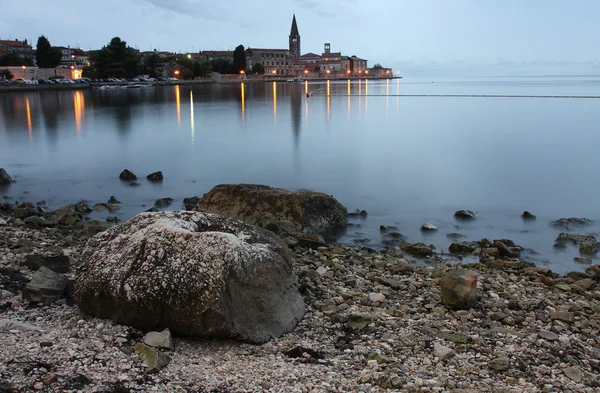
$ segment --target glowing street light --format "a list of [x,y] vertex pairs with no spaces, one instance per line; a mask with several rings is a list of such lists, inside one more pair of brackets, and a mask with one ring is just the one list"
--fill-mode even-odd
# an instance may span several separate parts
[[246,71],[242,70],[240,72],[241,75],[245,74],[245,72]]
[[349,74],[352,72],[349,70],[346,72]]
[[22,69],[25,69],[27,67],[24,65],[23,64]]
[[175,70],[174,73],[175,75],[179,75],[180,73],[180,71],[179,70]]
[[191,57],[191,54],[188,54],[187,57],[189,59],[191,59],[192,55]]
[[330,70],[326,70],[326,72],[328,75],[331,71]]
[[276,70],[272,70],[272,74],[276,74]]
[[367,70],[365,70],[365,74],[368,74],[370,72]]

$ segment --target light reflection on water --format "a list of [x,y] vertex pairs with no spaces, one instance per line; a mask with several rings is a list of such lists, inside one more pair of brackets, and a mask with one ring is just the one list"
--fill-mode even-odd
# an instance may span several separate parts
[[[440,249],[448,248],[447,232],[462,232],[471,240],[487,238],[510,238],[540,254],[533,257],[558,271],[586,268],[572,264],[573,249],[561,255],[551,247],[558,232],[548,227],[550,220],[570,215],[599,219],[596,197],[600,187],[593,179],[600,160],[596,151],[599,144],[600,100],[547,99],[405,97],[401,94],[470,94],[593,95],[600,85],[598,80],[557,81],[450,81],[333,81],[329,83],[292,83],[280,82],[162,87],[105,91],[55,91],[0,94],[0,167],[5,167],[18,182],[0,192],[16,198],[36,201],[44,199],[53,207],[83,199],[98,203],[113,195],[125,203],[119,217],[126,218],[150,207],[157,198],[200,196],[219,183],[260,183],[292,189],[311,188],[334,195],[351,210],[366,209],[369,215],[360,228],[350,230],[342,240],[351,242],[353,238],[370,238],[370,247],[380,245],[379,225],[397,225],[408,240],[435,244]],[[143,184],[136,189],[120,182],[117,175],[126,167],[141,177],[160,169],[166,177],[162,185]],[[458,209],[478,210],[481,218],[473,223],[456,223],[451,214]],[[525,209],[539,215],[535,223],[523,223],[518,216]],[[438,233],[422,234],[418,229],[425,220],[439,227]],[[396,99],[396,110],[390,110],[390,99]],[[589,231],[600,231],[597,225]]]

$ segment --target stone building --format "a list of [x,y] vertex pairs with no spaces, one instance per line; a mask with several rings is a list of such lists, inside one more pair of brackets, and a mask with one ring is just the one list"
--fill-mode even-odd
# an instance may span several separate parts
[[21,58],[26,59],[33,59],[33,50],[32,46],[28,44],[27,40],[22,41],[16,40],[0,40],[0,51],[2,51],[6,54],[16,55]]

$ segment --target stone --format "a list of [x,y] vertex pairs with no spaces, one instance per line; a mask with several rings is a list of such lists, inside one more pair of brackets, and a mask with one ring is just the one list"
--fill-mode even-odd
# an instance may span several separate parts
[[586,278],[579,280],[575,281],[572,285],[577,286],[587,291],[595,288],[597,284],[596,281],[590,278]]
[[185,209],[189,211],[194,210],[195,205],[196,206],[200,199],[199,197],[195,196],[196,197],[184,198],[183,202]]
[[511,258],[519,258],[520,256],[520,248],[516,247],[511,247],[507,246],[504,242],[497,240],[495,240],[493,244],[494,247],[498,250],[500,257]]
[[579,249],[580,254],[585,255],[596,255],[600,249],[600,243],[596,242],[597,243],[584,243],[580,244]]
[[577,383],[581,382],[583,378],[583,374],[581,370],[577,367],[573,366],[574,367],[569,367],[562,370],[563,372],[568,378]]
[[377,352],[373,352],[367,357],[367,361],[375,361],[379,364],[385,363],[385,359]]
[[122,203],[118,200],[117,200],[115,196],[111,196],[107,202],[109,204],[120,204]]
[[318,234],[302,234],[297,237],[298,245],[301,247],[316,249],[320,247],[326,246],[326,242],[322,236]]
[[457,219],[464,220],[475,220],[477,215],[473,212],[469,210],[459,210],[454,213],[454,217]]
[[13,330],[17,330],[27,332],[27,331],[32,332],[42,332],[44,331],[41,327],[27,323],[6,319],[0,319],[0,332],[8,331]]
[[81,311],[99,318],[109,318],[118,323],[146,330],[161,330],[167,328],[177,334],[207,338],[234,338],[254,343],[262,343],[291,331],[304,315],[304,302],[297,289],[298,281],[293,271],[290,251],[280,238],[269,231],[218,215],[198,212],[170,211],[154,213],[143,213],[90,239],[83,251],[75,282],[75,300]]
[[69,257],[62,255],[50,256],[46,256],[34,254],[26,255],[25,261],[25,265],[30,269],[36,271],[40,269],[41,267],[45,267],[57,273],[65,273],[69,272],[70,268],[70,261]]
[[433,250],[424,244],[420,243],[413,244],[408,242],[404,242],[401,246],[401,249],[405,251],[414,256],[421,257],[427,257],[433,255]]
[[134,350],[146,367],[148,373],[153,373],[157,372],[164,367],[169,363],[171,359],[168,355],[145,344],[139,343],[134,346]]
[[26,208],[20,207],[13,209],[13,216],[14,218],[25,219],[31,216],[32,214],[31,210]]
[[499,357],[488,362],[488,367],[493,370],[499,372],[508,370],[509,366],[509,359],[506,357]]
[[349,328],[354,331],[358,331],[362,330],[370,324],[373,320],[372,316],[366,315],[350,315],[347,322]]
[[109,216],[106,218],[106,222],[109,223],[115,223],[119,222],[119,218],[115,216]]
[[89,237],[93,237],[99,233],[103,232],[109,227],[104,223],[86,223],[85,226],[84,224],[86,233]]
[[376,277],[371,280],[373,281],[388,287],[390,287],[394,289],[399,289],[403,287],[404,286],[402,282],[400,281],[388,278],[380,277]]
[[445,340],[448,341],[459,344],[466,344],[468,340],[468,339],[467,335],[461,333],[457,333],[449,331],[441,331],[436,334],[436,336]]
[[153,331],[147,333],[144,337],[144,343],[152,347],[159,348],[164,348],[168,349],[173,350],[173,345],[171,333],[168,328],[160,332]]
[[559,320],[564,322],[571,323],[574,321],[574,315],[572,312],[564,311],[556,311],[550,313],[550,319],[555,320]]
[[582,218],[561,218],[561,219],[553,221],[550,224],[551,226],[567,230],[570,230],[574,228],[588,226],[596,222],[590,219]]
[[0,186],[2,186],[10,184],[12,181],[12,179],[4,168],[0,168]]
[[5,226],[7,225],[7,221],[3,219],[0,218],[0,226]]
[[327,267],[321,266],[317,268],[316,272],[317,272],[319,276],[321,276],[325,275],[328,271]]
[[347,215],[349,217],[357,217],[366,218],[368,215],[367,211],[365,210],[356,209],[354,212],[348,212]]
[[386,298],[382,293],[370,293],[369,295],[369,299],[373,302],[377,303],[381,302],[385,302]]
[[469,245],[458,243],[452,243],[449,247],[449,252],[453,253],[454,254],[469,254],[473,253],[476,249],[475,247]]
[[466,238],[466,236],[462,234],[454,232],[446,234],[448,235],[445,236],[450,239],[455,240]]
[[397,231],[398,229],[398,227],[397,226],[389,225],[380,225],[380,232]]
[[260,185],[244,184],[233,185],[219,185],[203,196],[196,206],[194,210],[220,214],[238,219],[253,225],[257,225],[266,220],[274,222],[289,221],[297,233],[314,233],[319,234],[333,232],[344,229],[348,223],[347,209],[332,196],[322,193],[307,191],[292,191]]
[[120,173],[119,178],[124,181],[133,181],[137,180],[137,176],[129,170],[127,169],[125,169]]
[[522,219],[525,220],[535,220],[536,218],[536,216],[528,211],[524,211],[521,216]]
[[151,173],[146,177],[148,181],[153,182],[162,182],[164,178],[162,172],[160,171],[152,173]]
[[173,201],[173,198],[162,198],[155,201],[154,206],[155,208],[159,209],[167,207],[171,205]]
[[22,295],[23,299],[36,303],[42,303],[46,305],[49,305],[60,299],[64,293],[69,281],[67,277],[62,274],[57,273],[43,266],[33,274],[33,276],[30,282],[25,287]]
[[538,336],[549,341],[557,341],[559,337],[558,336],[556,333],[549,331],[545,330],[541,330],[538,332]]
[[434,342],[434,356],[438,358],[440,361],[444,361],[449,359],[455,355],[455,352],[451,349],[447,347],[436,342],[435,344]]
[[440,293],[443,303],[450,308],[459,309],[467,309],[472,307],[476,304],[478,295],[477,286],[477,275],[474,271],[466,270],[454,269],[445,273],[440,280]]
[[555,288],[556,288],[562,291],[566,292],[570,292],[571,291],[571,287],[568,284],[564,283],[557,283],[559,284],[555,284]]
[[427,222],[424,222],[421,227],[421,231],[427,232],[430,231],[436,231],[439,229],[432,224]]
[[24,219],[23,218],[23,222],[27,227],[32,228],[40,228],[52,226],[55,224],[42,217],[43,216],[30,216]]
[[130,182],[129,185],[131,187],[139,187],[141,184],[139,182],[133,181],[135,182]]
[[80,213],[85,214],[89,213],[93,211],[91,207],[86,203],[82,201],[77,203],[74,206],[76,212]]
[[586,243],[590,243],[594,244],[597,242],[595,236],[587,234],[567,233],[560,233],[555,240],[554,248],[563,248],[569,245],[577,245]]
[[491,248],[483,248],[480,252],[480,257],[487,257],[496,258],[500,258],[500,253],[498,249],[494,247],[489,247]]

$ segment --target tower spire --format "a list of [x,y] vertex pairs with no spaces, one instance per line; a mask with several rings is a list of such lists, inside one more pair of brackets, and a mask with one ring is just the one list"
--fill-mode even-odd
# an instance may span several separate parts
[[289,49],[294,55],[298,60],[301,55],[300,36],[296,20],[294,13],[293,17],[291,29],[289,39]]
[[299,33],[295,16],[295,14],[294,13],[293,17],[291,29],[290,36],[299,36]]

